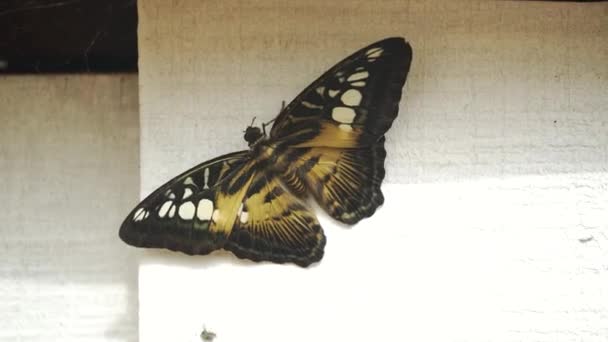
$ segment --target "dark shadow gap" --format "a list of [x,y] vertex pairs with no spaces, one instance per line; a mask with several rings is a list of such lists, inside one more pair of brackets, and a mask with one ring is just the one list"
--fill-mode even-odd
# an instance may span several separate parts
[[106,1],[80,0],[51,1],[47,0],[19,1],[15,0],[0,3],[0,73],[7,74],[52,73],[75,73],[92,72],[96,73],[137,72],[137,21],[137,4],[135,0],[110,0]]

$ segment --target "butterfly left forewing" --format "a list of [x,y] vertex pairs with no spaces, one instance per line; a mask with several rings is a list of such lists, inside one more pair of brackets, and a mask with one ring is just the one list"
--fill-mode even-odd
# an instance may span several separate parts
[[239,195],[227,193],[228,183],[239,175],[249,172],[251,160],[249,151],[242,151],[220,157],[201,164],[176,177],[155,191],[134,208],[121,225],[119,235],[122,240],[131,245],[139,247],[146,247],[165,248],[191,254],[207,254],[222,247],[231,227],[227,227],[221,219],[218,209],[223,207],[227,210],[226,203],[230,203],[230,199]]
[[206,254],[222,248],[233,252],[236,256],[257,261],[267,260],[280,263],[291,262],[304,266],[321,259],[325,242],[324,234],[314,215],[302,201],[288,191],[268,167],[268,162],[251,156],[247,151],[214,159],[202,164],[173,179],[150,195],[131,212],[122,224],[119,235],[126,243],[139,247],[165,248],[191,254]]

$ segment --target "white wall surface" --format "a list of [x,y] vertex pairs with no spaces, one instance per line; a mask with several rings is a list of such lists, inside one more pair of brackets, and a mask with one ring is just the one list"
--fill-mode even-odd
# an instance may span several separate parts
[[139,186],[138,93],[136,75],[46,76],[4,76],[0,81],[0,197],[3,215],[0,221],[0,341],[137,341],[137,273],[135,253],[119,240],[117,234],[119,225],[137,199]]
[[274,118],[282,100],[289,100],[335,62],[371,42],[389,36],[405,36],[413,46],[414,58],[399,116],[387,136],[386,204],[372,217],[349,229],[319,214],[328,239],[324,260],[310,268],[243,261],[224,253],[194,258],[166,251],[141,251],[139,286],[141,341],[197,341],[203,325],[218,334],[217,341],[606,341],[608,334],[608,47],[608,4],[504,1],[381,1],[231,2],[193,1],[139,1],[141,152],[142,196],[197,162],[246,147],[241,134],[253,116],[264,122]]

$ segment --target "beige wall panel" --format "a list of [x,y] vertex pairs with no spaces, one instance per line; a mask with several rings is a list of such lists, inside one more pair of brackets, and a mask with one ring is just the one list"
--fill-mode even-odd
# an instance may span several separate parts
[[[282,100],[290,100],[305,86],[334,63],[360,47],[387,36],[405,36],[414,48],[414,59],[400,115],[388,135],[388,182],[415,182],[476,176],[573,171],[573,167],[600,170],[606,157],[605,136],[601,130],[608,104],[603,94],[607,93],[608,25],[604,19],[608,13],[606,4],[550,4],[534,2],[445,1],[345,2],[308,1],[294,2],[173,1],[142,3],[140,7],[140,50],[142,123],[144,136],[142,165],[146,171],[148,160],[162,158],[175,169],[162,169],[157,175],[147,174],[156,184],[198,160],[246,147],[241,132],[255,115],[260,120],[270,120],[276,115]],[[588,125],[596,127],[589,131],[576,128]],[[194,156],[186,147],[196,145]],[[144,192],[152,190],[144,179]],[[577,163],[554,162],[577,159]]]
[[399,116],[387,136],[386,204],[374,217],[349,230],[321,218],[328,240],[325,258],[317,267],[305,270],[288,266],[254,265],[225,255],[191,258],[168,252],[145,252],[140,269],[141,341],[193,340],[204,323],[226,341],[260,340],[271,341],[349,340],[424,341],[602,340],[608,336],[606,286],[608,219],[608,115],[608,4],[512,1],[139,1],[139,15],[142,191],[144,195],[185,168],[220,154],[247,148],[241,133],[255,115],[260,123],[276,116],[282,99],[288,101],[334,63],[365,45],[388,36],[404,36],[413,46],[414,58]]
[[117,238],[119,224],[137,198],[139,189],[138,96],[137,75],[41,76],[6,76],[0,80],[0,198],[4,214],[0,228],[2,249],[0,264],[0,341],[137,341],[137,297],[135,255]]

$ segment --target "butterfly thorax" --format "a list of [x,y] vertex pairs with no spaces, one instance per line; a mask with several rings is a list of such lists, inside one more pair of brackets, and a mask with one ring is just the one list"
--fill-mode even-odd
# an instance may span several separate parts
[[275,151],[276,146],[262,136],[253,146],[250,147],[252,153],[258,161],[268,161],[271,165],[275,163],[277,158]]
[[247,142],[254,157],[258,162],[264,162],[267,164],[271,165],[275,164],[277,158],[276,157],[275,152],[276,146],[270,141],[267,138],[260,128],[250,126],[246,129],[244,138]]

